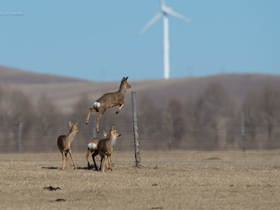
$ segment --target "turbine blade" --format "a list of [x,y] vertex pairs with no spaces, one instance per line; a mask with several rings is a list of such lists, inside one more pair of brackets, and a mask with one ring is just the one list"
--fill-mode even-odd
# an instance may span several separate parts
[[161,17],[162,13],[160,12],[158,13],[144,26],[139,33],[140,34],[142,34],[152,25]]
[[166,7],[165,7],[163,11],[164,12],[173,16],[181,19],[187,22],[190,22],[190,19],[187,18],[171,9],[172,8]]

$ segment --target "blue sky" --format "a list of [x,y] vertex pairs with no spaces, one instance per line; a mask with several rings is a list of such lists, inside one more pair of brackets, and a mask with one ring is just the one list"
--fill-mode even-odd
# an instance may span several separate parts
[[[55,1],[51,0],[39,1],[6,1],[0,0],[0,23],[1,27],[0,38],[0,65],[7,66],[40,73],[48,73],[80,78],[92,81],[117,81],[125,75],[134,80],[153,79],[163,79],[163,45],[162,36],[163,32],[162,19],[157,22],[142,35],[137,34],[160,9],[159,0],[119,0]],[[169,17],[170,61],[170,78],[194,76],[202,76],[223,73],[259,73],[280,74],[280,0],[271,1],[267,0],[235,0],[229,1],[223,0],[191,0],[165,0],[166,5],[191,20],[190,24],[174,17]]]

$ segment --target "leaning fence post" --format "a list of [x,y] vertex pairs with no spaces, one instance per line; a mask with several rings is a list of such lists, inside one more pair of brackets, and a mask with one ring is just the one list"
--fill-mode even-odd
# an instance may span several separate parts
[[133,119],[133,126],[134,138],[135,154],[136,167],[141,167],[141,163],[140,148],[140,143],[138,138],[139,138],[138,134],[137,117],[136,99],[136,92],[132,91],[131,93],[132,99],[132,103]]

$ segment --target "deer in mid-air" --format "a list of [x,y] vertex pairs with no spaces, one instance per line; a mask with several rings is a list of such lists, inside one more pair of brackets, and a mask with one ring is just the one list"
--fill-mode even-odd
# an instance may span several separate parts
[[116,110],[116,114],[118,114],[124,105],[124,96],[127,89],[131,88],[131,87],[127,81],[128,77],[123,77],[121,81],[120,86],[118,91],[114,92],[107,93],[102,96],[97,100],[94,103],[92,108],[89,108],[86,120],[86,124],[88,124],[91,112],[99,112],[99,114],[97,116],[96,126],[96,130],[99,134],[99,121],[102,116],[106,110],[106,108],[110,108],[119,105],[119,107],[117,111]]
[[117,138],[121,136],[122,135],[118,133],[114,125],[112,125],[109,133],[107,137],[108,138],[102,139],[100,140],[97,147],[98,151],[98,153],[100,156],[101,157],[100,168],[101,171],[104,172],[104,167],[106,167],[108,169],[112,170],[112,161],[111,157],[114,150],[114,147],[116,143]]
[[[102,138],[93,137],[95,138],[92,138],[89,142],[87,146],[88,148],[86,155],[87,165],[88,163],[88,169],[90,169],[89,155],[90,156],[91,154],[93,161],[96,172],[98,170],[97,165],[95,161],[95,157],[98,155],[98,151],[97,147],[98,143],[101,139]],[[103,134],[106,139],[109,135],[104,131],[103,130]]]
[[77,128],[78,123],[73,124],[70,120],[69,122],[70,130],[68,134],[66,135],[60,135],[57,140],[57,145],[62,155],[62,170],[67,169],[67,162],[68,156],[67,158],[68,152],[72,161],[74,169],[76,169],[77,168],[72,155],[71,144],[73,141],[77,133],[79,133],[79,131],[78,126]]

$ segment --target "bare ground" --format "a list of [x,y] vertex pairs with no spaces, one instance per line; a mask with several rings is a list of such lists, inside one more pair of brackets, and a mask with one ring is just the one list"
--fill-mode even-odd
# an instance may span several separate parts
[[[164,152],[142,152],[142,168],[135,168],[133,154],[126,152],[114,152],[114,170],[103,173],[92,170],[86,170],[85,153],[73,153],[79,169],[73,170],[69,165],[66,171],[61,171],[61,158],[59,153],[43,153],[35,154],[29,153],[7,154],[0,154],[0,209],[278,209],[280,204],[280,178],[279,174],[280,166],[278,162],[279,151],[249,152],[232,151],[220,152],[201,152],[197,151],[189,152],[180,151]],[[52,191],[43,188],[50,186],[60,188]]]

